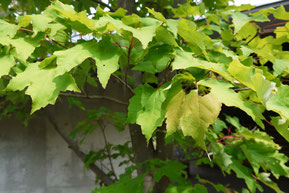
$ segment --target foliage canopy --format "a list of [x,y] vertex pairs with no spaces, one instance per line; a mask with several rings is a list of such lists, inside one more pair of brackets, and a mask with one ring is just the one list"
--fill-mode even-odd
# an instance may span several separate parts
[[[289,65],[288,51],[284,51],[282,45],[288,41],[288,23],[271,31],[267,29],[270,24],[260,27],[255,23],[270,22],[269,15],[278,20],[289,21],[289,14],[283,7],[266,9],[246,14],[242,12],[254,8],[249,5],[229,6],[227,1],[211,4],[210,0],[197,3],[189,1],[176,8],[168,7],[161,9],[142,8],[138,14],[126,15],[126,11],[120,8],[114,12],[105,12],[100,6],[92,18],[87,16],[87,11],[81,11],[84,1],[74,2],[74,7],[56,0],[49,5],[40,1],[32,1],[41,13],[33,14],[30,10],[14,19],[7,17],[0,20],[0,70],[1,118],[15,113],[24,120],[28,119],[26,103],[32,102],[31,114],[50,104],[54,104],[61,95],[70,94],[76,97],[85,97],[85,85],[106,87],[110,86],[110,79],[115,78],[126,88],[126,94],[130,99],[124,102],[111,98],[105,98],[128,106],[127,116],[120,113],[113,113],[105,109],[88,111],[87,119],[79,123],[73,135],[81,133],[87,135],[97,127],[102,127],[101,118],[110,118],[121,131],[127,123],[141,125],[141,130],[148,144],[158,140],[158,133],[165,132],[167,143],[177,143],[186,152],[189,159],[205,152],[208,156],[198,158],[198,164],[217,164],[225,174],[234,172],[238,178],[244,179],[250,192],[262,191],[261,182],[278,192],[282,192],[272,180],[282,176],[289,177],[288,157],[278,151],[282,148],[265,132],[266,128],[274,126],[281,136],[289,141],[289,89],[288,83]],[[156,159],[149,161],[146,171],[132,179],[133,166],[113,185],[93,190],[93,192],[143,192],[145,176],[151,175],[158,184],[164,176],[174,183],[167,188],[166,193],[183,192],[207,192],[206,187],[199,184],[193,186],[184,174],[185,166],[177,161]],[[224,114],[222,109],[227,107],[236,108],[244,112],[255,123],[247,128],[242,126],[237,118]],[[96,153],[91,152],[86,158],[87,167],[98,159],[103,159],[111,155],[109,150]],[[128,145],[113,147],[120,152],[116,157],[131,153]],[[226,187],[198,178],[201,184],[211,184],[219,191],[229,191]],[[71,103],[84,110],[79,100],[71,99]],[[192,153],[187,151],[188,145],[198,150]],[[7,8],[11,1],[5,1],[2,6]],[[275,34],[263,37],[268,31]],[[18,6],[29,1],[19,1]],[[113,10],[117,3],[112,2]],[[127,153],[122,153],[123,147]],[[129,156],[131,162],[134,157]]]

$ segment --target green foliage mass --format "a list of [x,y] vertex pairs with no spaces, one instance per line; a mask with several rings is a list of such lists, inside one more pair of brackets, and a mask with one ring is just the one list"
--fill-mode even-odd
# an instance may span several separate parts
[[[171,1],[165,1],[163,9],[142,8],[138,14],[126,15],[125,9],[118,9],[113,14],[98,7],[97,12],[92,18],[87,16],[87,11],[80,11],[86,6],[91,7],[94,3],[85,5],[84,1],[74,2],[74,8],[59,1],[53,1],[51,5],[45,1],[31,1],[33,6],[44,11],[40,14],[32,14],[33,8],[24,15],[20,15],[16,20],[0,19],[0,81],[1,109],[3,116],[18,110],[15,106],[20,105],[22,98],[15,99],[15,95],[30,97],[32,104],[31,114],[50,104],[54,105],[61,94],[84,92],[85,83],[95,86],[99,84],[105,89],[110,86],[111,76],[121,82],[131,96],[128,102],[128,114],[114,113],[106,109],[92,110],[88,111],[86,119],[78,124],[71,136],[75,137],[80,133],[85,137],[103,124],[104,119],[113,120],[118,130],[123,130],[126,124],[139,124],[148,143],[154,141],[161,126],[165,127],[166,140],[177,141],[183,149],[186,139],[193,141],[193,148],[208,153],[208,157],[200,157],[198,164],[206,163],[219,165],[224,174],[234,172],[238,178],[243,178],[250,192],[263,191],[260,182],[278,192],[282,192],[273,181],[281,176],[289,177],[288,157],[278,151],[282,148],[263,130],[273,126],[289,142],[289,87],[285,83],[288,79],[288,52],[282,50],[282,44],[289,41],[288,25],[276,28],[274,36],[260,36],[267,32],[255,23],[270,21],[267,16],[271,15],[280,20],[289,20],[289,13],[282,7],[245,14],[241,11],[252,9],[249,5],[238,7],[228,5],[228,1],[204,1],[198,4],[190,0],[174,9]],[[131,172],[127,172],[113,185],[94,190],[93,192],[142,192],[144,178],[150,174],[157,183],[165,176],[175,183],[166,189],[166,193],[185,192],[207,192],[206,187],[199,184],[192,186],[185,174],[185,166],[177,161],[151,160],[149,164],[149,171],[132,179]],[[251,130],[242,126],[238,119],[223,115],[222,108],[231,107],[245,112],[255,123],[255,128]],[[87,167],[102,157],[110,157],[110,149],[120,151],[115,157],[124,155],[124,150],[129,151],[128,145],[113,147],[107,144],[106,151],[91,152],[87,158]],[[199,179],[204,184],[211,184],[219,191],[225,191],[223,186]],[[69,103],[85,111],[81,103],[71,98]],[[6,10],[11,2],[6,0],[2,5]],[[20,5],[25,5],[25,1],[19,1]],[[115,0],[111,6],[116,7]],[[270,118],[267,113],[274,114]],[[134,159],[129,155],[129,161]],[[148,13],[148,17],[141,17]]]

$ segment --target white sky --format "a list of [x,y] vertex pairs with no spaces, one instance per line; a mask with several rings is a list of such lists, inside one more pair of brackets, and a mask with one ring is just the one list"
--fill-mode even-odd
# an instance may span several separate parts
[[235,0],[235,4],[238,5],[245,4],[260,5],[266,4],[274,2],[277,2],[281,0]]

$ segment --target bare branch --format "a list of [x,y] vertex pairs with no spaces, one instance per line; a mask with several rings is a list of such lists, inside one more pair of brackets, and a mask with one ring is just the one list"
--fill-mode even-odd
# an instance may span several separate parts
[[[70,138],[64,130],[64,129],[59,127],[55,119],[51,116],[49,112],[46,111],[47,115],[46,113],[48,119],[54,128],[58,133],[64,140],[68,145],[69,148],[73,150],[78,157],[84,162],[85,162],[85,160],[86,154],[80,150],[79,146],[78,146],[77,142]],[[100,180],[102,180],[106,185],[110,185],[114,183],[114,181],[106,174],[96,165],[94,164],[90,164],[89,166],[90,170],[94,172],[96,176],[98,176]]]
[[111,101],[124,105],[128,105],[128,103],[114,98],[106,96],[96,95],[81,95],[70,93],[60,93],[60,96],[73,97],[87,99],[100,99],[100,100],[102,99]]

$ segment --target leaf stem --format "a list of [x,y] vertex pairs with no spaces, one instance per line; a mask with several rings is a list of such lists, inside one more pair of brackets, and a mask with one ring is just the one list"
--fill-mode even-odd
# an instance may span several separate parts
[[19,28],[19,30],[30,32],[34,33],[34,31],[29,29],[23,28]]

